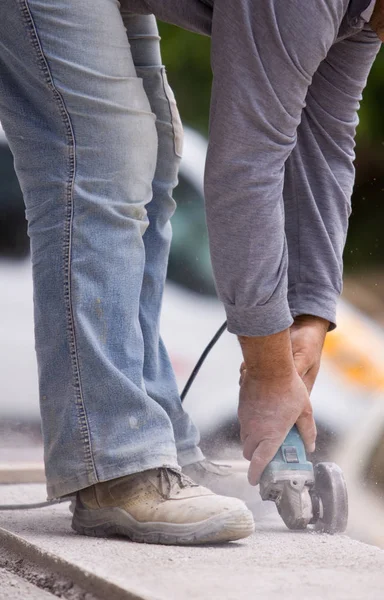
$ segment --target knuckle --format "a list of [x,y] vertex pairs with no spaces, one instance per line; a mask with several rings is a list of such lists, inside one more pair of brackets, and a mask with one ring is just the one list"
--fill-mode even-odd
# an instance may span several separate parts
[[313,418],[313,409],[311,405],[306,405],[308,406],[305,406],[300,416],[307,419]]

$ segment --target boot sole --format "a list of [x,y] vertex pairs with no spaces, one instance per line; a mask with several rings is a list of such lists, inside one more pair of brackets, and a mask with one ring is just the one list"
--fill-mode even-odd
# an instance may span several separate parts
[[177,545],[193,545],[213,543],[220,543],[234,541],[248,537],[253,533],[255,528],[252,513],[247,510],[237,510],[225,512],[200,522],[189,524],[180,524],[160,522],[141,522],[137,521],[123,509],[114,507],[95,510],[81,508],[77,506],[74,513],[72,523],[72,529],[82,535],[98,537],[124,536],[133,542],[154,544]]

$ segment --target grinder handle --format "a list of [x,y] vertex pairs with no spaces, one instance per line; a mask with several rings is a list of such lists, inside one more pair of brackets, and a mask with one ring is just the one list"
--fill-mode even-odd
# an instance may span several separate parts
[[293,470],[303,470],[313,471],[313,467],[311,462],[307,460],[304,443],[296,426],[294,425],[278,450],[274,457],[266,468],[262,476],[267,474],[270,470],[282,470],[286,471]]
[[291,468],[296,469],[298,464],[306,464],[307,460],[305,448],[303,441],[296,425],[292,427],[282,445],[271,462],[279,462],[284,463],[285,467],[289,469]]

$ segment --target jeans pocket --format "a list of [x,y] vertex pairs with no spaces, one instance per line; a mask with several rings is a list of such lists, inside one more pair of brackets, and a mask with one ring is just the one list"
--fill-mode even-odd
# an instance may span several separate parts
[[164,67],[162,70],[162,75],[164,91],[166,95],[169,104],[172,128],[173,128],[174,142],[174,146],[175,154],[180,158],[182,157],[183,145],[183,140],[184,136],[182,123],[173,91],[168,82],[167,76]]

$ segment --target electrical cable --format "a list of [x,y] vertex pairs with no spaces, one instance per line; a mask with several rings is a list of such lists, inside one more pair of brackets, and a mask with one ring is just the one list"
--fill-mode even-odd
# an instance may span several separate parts
[[[180,395],[181,402],[183,402],[189,391],[208,355],[227,327],[227,322],[225,321],[221,326],[204,350],[196,364]],[[69,497],[65,498],[57,499],[38,503],[24,504],[18,504],[14,505],[10,504],[0,505],[0,511],[26,510],[43,508],[46,507],[71,501],[73,499]]]
[[64,498],[60,499],[56,499],[37,503],[23,504],[17,504],[13,505],[13,504],[0,505],[0,511],[23,510],[35,509],[42,508],[71,501],[71,498]]
[[203,352],[195,366],[180,396],[182,402],[183,402],[187,394],[203,364],[209,353],[221,336],[227,327],[227,322],[225,321],[216,333]]

